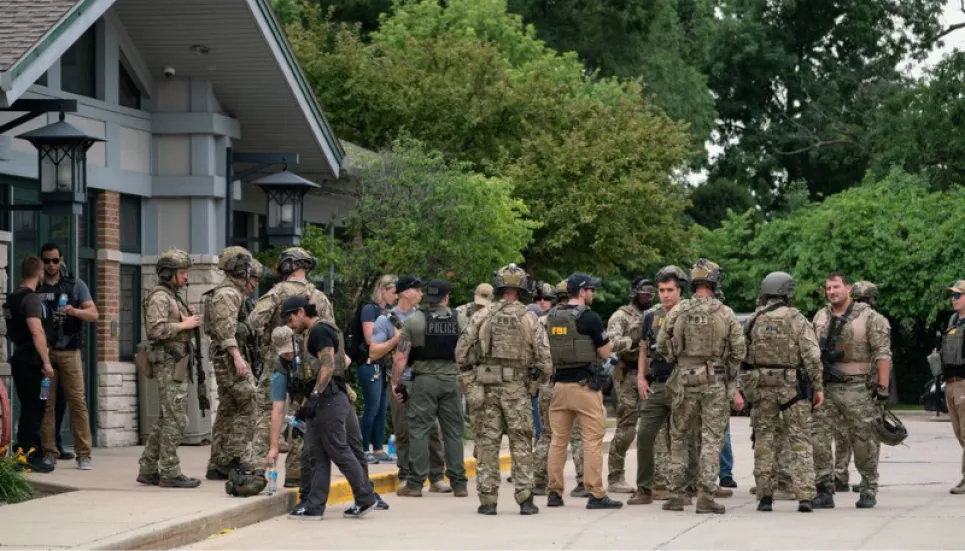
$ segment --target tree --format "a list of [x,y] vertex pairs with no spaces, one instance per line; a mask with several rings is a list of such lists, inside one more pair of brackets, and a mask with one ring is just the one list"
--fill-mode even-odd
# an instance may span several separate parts
[[725,151],[715,167],[715,175],[748,183],[766,212],[790,181],[806,181],[812,199],[821,199],[861,182],[871,156],[866,137],[881,103],[910,84],[897,68],[910,58],[921,59],[934,45],[945,0],[817,0],[806,2],[794,0],[737,0],[717,3],[722,21],[717,25],[708,72],[719,116],[716,141]]
[[693,188],[690,194],[691,206],[686,210],[689,217],[697,224],[711,230],[719,227],[730,211],[741,213],[755,206],[756,202],[753,196],[744,184],[725,179],[718,178]]

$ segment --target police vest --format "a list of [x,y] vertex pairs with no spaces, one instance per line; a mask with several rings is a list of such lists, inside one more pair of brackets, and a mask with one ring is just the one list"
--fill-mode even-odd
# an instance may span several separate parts
[[25,348],[33,349],[32,337],[30,333],[22,307],[24,301],[28,295],[35,292],[27,287],[20,287],[10,294],[3,306],[3,314],[7,321],[7,327],[8,335],[11,340],[18,349]]
[[649,362],[648,373],[658,380],[666,380],[672,374],[675,364],[667,361],[657,350],[656,345],[658,336],[666,317],[667,312],[662,308],[648,311],[644,316],[642,324],[641,333],[647,334],[648,348],[648,360]]
[[750,328],[748,335],[749,346],[747,356],[747,362],[756,368],[772,369],[776,368],[795,369],[799,362],[794,356],[794,340],[790,320],[795,311],[782,304],[769,306],[758,313],[751,319],[746,322]]
[[[73,350],[82,348],[83,321],[75,316],[64,315],[58,319],[54,314],[58,309],[59,300],[61,295],[67,295],[67,304],[76,307],[80,305],[73,302],[76,279],[72,277],[61,277],[56,285],[41,283],[37,292],[45,306],[46,310],[49,314],[44,321],[45,331],[48,336],[48,343],[51,348],[66,350]],[[63,339],[58,337],[62,335]]]
[[547,325],[552,361],[555,369],[564,369],[585,367],[598,359],[598,354],[594,342],[590,336],[579,333],[577,329],[577,321],[589,309],[585,306],[579,306],[574,309],[555,307],[550,311],[547,317]]
[[965,319],[961,318],[955,313],[950,321],[948,329],[943,333],[941,343],[941,358],[944,372],[946,377],[961,377],[965,374],[958,372],[965,372],[965,358],[963,358],[963,352],[965,352]]
[[441,360],[455,362],[455,350],[460,334],[458,315],[454,309],[449,308],[444,311],[432,313],[426,308],[421,308],[425,321],[424,346],[414,347],[408,359],[410,365],[416,361]]

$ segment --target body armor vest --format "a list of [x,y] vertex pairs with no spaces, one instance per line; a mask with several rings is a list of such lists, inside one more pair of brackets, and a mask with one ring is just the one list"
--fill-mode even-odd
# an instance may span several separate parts
[[753,319],[753,327],[749,335],[748,363],[757,368],[773,368],[796,369],[798,362],[794,356],[794,338],[790,321],[790,317],[795,313],[792,309],[782,306],[771,311],[762,311]]
[[[165,293],[177,304],[177,309],[169,310],[167,322],[174,323],[180,323],[182,315],[186,316],[190,315],[187,305],[174,290],[164,285],[159,284],[154,287],[142,301],[142,322],[146,328],[146,320],[147,306],[154,295],[158,293]],[[193,330],[178,331],[174,337],[166,341],[151,341],[151,345],[155,346],[164,344],[164,342],[177,343],[187,343],[193,339]]]
[[[840,350],[843,354],[841,361],[834,364],[845,376],[867,375],[871,373],[874,367],[871,354],[870,342],[868,338],[868,321],[873,311],[868,305],[861,303],[856,303],[852,312],[835,343],[835,350]],[[827,333],[830,322],[830,311],[828,306],[820,311],[815,320],[815,328],[823,342],[827,337]]]
[[684,346],[680,354],[681,359],[685,358],[702,362],[712,361],[720,357],[723,353],[722,339],[724,327],[723,328],[716,311],[722,306],[718,301],[702,301],[696,303],[690,302],[689,307],[681,312],[678,320],[682,321],[682,330]]
[[432,313],[427,308],[421,309],[425,319],[424,345],[419,347],[413,347],[409,360],[410,365],[417,361],[441,360],[455,362],[455,349],[459,339],[460,331],[457,312],[450,308],[443,312]]
[[[262,337],[264,346],[271,347],[271,334],[273,330],[281,325],[281,305],[287,297],[296,296],[303,296],[312,304],[316,303],[312,300],[313,294],[316,288],[308,282],[287,280],[279,283],[273,288],[277,301],[271,319],[265,328]],[[316,312],[319,316],[323,312]]]
[[658,352],[656,346],[658,336],[664,322],[667,313],[663,308],[659,308],[650,312],[649,314],[645,314],[643,323],[645,327],[649,317],[649,327],[646,327],[648,335],[647,339],[649,345],[647,353],[649,362],[648,373],[654,377],[656,381],[664,381],[672,374],[675,364],[669,362],[662,356]]
[[[43,322],[46,334],[48,335],[48,345],[52,347],[57,346],[61,349],[71,350],[82,348],[83,321],[75,316],[69,316],[65,315],[58,321],[57,317],[53,315],[57,310],[59,299],[62,294],[66,294],[69,305],[80,306],[72,304],[76,279],[72,277],[62,277],[56,285],[48,285],[42,282],[37,291],[46,308],[47,315]],[[67,342],[62,348],[59,347],[61,339],[56,336],[61,332]]]
[[[957,372],[965,371],[965,357],[962,356],[965,351],[965,319],[961,318],[956,314],[951,319],[948,329],[943,333],[941,343],[941,358],[943,369],[946,373],[946,377],[955,376],[963,376]],[[953,370],[956,374],[948,374]]]
[[492,307],[487,318],[481,324],[479,334],[479,344],[481,348],[479,358],[484,362],[492,362],[510,364],[519,364],[525,361],[527,343],[524,336],[523,317],[526,313],[525,308],[522,304],[514,303],[499,303]]
[[22,305],[25,299],[30,294],[35,292],[31,289],[26,287],[20,287],[10,294],[3,306],[3,312],[7,322],[8,335],[18,350],[22,348],[26,348],[33,349],[32,337],[26,322],[26,318],[22,310]]
[[305,334],[301,340],[301,344],[296,349],[297,353],[291,362],[281,361],[282,365],[287,364],[288,384],[288,392],[295,397],[302,397],[310,395],[317,381],[321,367],[321,363],[317,356],[312,356],[309,352],[307,346],[311,330],[320,324],[326,325],[336,336],[337,347],[334,352],[334,365],[333,378],[330,384],[337,386],[344,391],[345,387],[344,377],[346,365],[344,357],[344,335],[336,326],[319,318]]
[[643,314],[635,307],[631,305],[623,305],[618,310],[628,315],[629,323],[627,329],[628,334],[631,338],[631,347],[627,350],[619,354],[620,359],[629,367],[626,369],[635,369],[639,355],[639,348],[641,337],[641,327],[643,319]]
[[577,320],[589,309],[585,306],[579,306],[574,309],[555,307],[550,311],[547,317],[547,327],[553,365],[557,369],[564,369],[585,367],[598,359],[598,354],[594,342],[590,336],[579,333],[577,329]]

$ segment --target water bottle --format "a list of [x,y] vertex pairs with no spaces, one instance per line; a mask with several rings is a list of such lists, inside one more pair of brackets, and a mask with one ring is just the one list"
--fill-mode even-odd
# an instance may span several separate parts
[[289,415],[285,417],[285,422],[291,427],[299,430],[305,433],[306,431],[306,422],[296,419],[293,415]]
[[388,440],[388,454],[391,456],[396,456],[396,437],[393,433]]
[[59,299],[57,305],[58,310],[63,310],[68,304],[68,297],[66,293],[61,293],[59,297]]
[[277,484],[278,474],[276,469],[273,467],[268,470],[267,477],[267,487],[268,495],[271,496],[275,494],[277,490]]
[[40,400],[46,401],[49,397],[50,388],[51,384],[51,379],[48,377],[44,377],[41,385],[40,396],[39,395]]

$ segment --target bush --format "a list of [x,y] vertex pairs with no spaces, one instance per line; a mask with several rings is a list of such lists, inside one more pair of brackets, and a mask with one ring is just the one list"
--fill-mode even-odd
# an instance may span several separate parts
[[28,456],[34,452],[33,448],[25,455],[21,450],[16,453],[7,454],[7,448],[0,448],[0,503],[14,504],[29,500],[35,496],[33,487],[24,474],[30,470],[26,468]]

